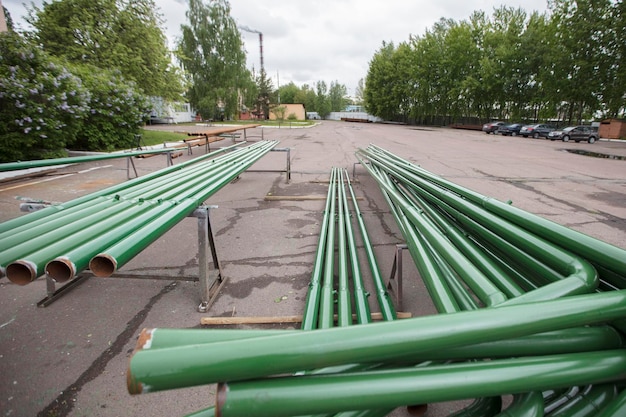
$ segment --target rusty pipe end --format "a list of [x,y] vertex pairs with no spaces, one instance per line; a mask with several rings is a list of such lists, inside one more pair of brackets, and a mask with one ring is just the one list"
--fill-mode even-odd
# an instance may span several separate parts
[[99,277],[108,277],[112,275],[117,269],[117,261],[112,256],[102,253],[95,256],[90,260],[89,265],[91,272],[95,275]]
[[136,380],[133,376],[130,367],[130,363],[129,366],[127,370],[127,389],[129,393],[129,394],[134,395],[142,394],[143,392],[143,385],[140,381]]
[[69,259],[65,257],[59,257],[47,263],[45,269],[46,274],[52,278],[55,282],[62,283],[70,280],[76,277],[76,267],[74,263]]
[[6,267],[6,275],[9,280],[14,283],[18,285],[24,285],[28,284],[33,281],[38,277],[37,270],[37,266],[33,262],[26,260],[19,260],[14,262],[13,262]]
[[143,328],[139,334],[138,337],[133,354],[138,351],[151,348],[153,334],[156,329],[154,328]]
[[224,406],[226,402],[227,396],[229,389],[227,383],[219,383],[217,387],[216,398],[215,417],[221,417],[221,411]]

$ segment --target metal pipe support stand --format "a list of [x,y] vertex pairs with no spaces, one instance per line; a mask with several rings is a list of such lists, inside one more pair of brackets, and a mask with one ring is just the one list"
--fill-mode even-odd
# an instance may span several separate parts
[[[205,313],[216,299],[226,280],[223,276],[216,249],[215,241],[210,222],[210,210],[218,206],[200,206],[188,216],[198,218],[198,237],[199,271],[198,277],[186,277],[186,280],[199,280],[199,295],[200,303],[197,309],[200,313]],[[58,288],[55,280],[46,274],[46,284],[47,296],[37,303],[37,307],[47,307],[62,296],[88,279],[93,274],[86,272],[81,272],[77,277]],[[125,277],[130,278],[165,279],[176,279],[176,277],[159,277],[134,275]],[[125,276],[120,274],[120,278]]]
[[[127,179],[131,179],[130,169],[131,165],[134,172],[136,178],[139,176],[132,156],[128,156],[130,157],[127,157]],[[167,164],[166,166],[168,167],[173,165],[173,161],[172,152],[174,151],[170,151],[165,153]]]
[[[216,249],[214,237],[211,226],[210,219],[210,209],[218,206],[201,206],[190,215],[198,218],[199,273],[200,303],[197,309],[198,312],[205,313],[216,299],[226,280],[223,276]],[[211,257],[209,260],[209,251]]]
[[283,170],[246,170],[246,172],[269,172],[286,173],[286,183],[289,183],[291,179],[291,167],[290,148],[274,148],[269,151],[272,152],[286,152],[286,168]]
[[396,251],[389,280],[387,285],[387,289],[392,291],[395,296],[396,300],[397,310],[402,312],[402,281],[403,277],[402,272],[402,254],[404,250],[408,249],[408,246],[405,244],[396,244]]

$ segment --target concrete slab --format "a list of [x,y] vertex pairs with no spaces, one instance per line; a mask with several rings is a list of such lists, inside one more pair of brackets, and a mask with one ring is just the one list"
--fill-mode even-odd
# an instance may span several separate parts
[[[209,386],[132,397],[126,393],[126,368],[139,331],[145,327],[198,328],[202,316],[277,316],[302,314],[324,206],[324,199],[265,201],[265,196],[324,196],[332,165],[355,170],[354,187],[384,277],[390,274],[396,244],[403,241],[377,185],[356,162],[355,150],[373,143],[452,181],[499,200],[512,200],[514,205],[626,249],[626,161],[590,157],[564,151],[572,148],[626,156],[626,143],[601,141],[591,145],[488,135],[472,131],[391,125],[324,122],[311,129],[265,129],[263,137],[282,141],[279,146],[291,148],[292,178],[288,184],[284,174],[272,172],[247,172],[205,202],[219,207],[210,212],[219,256],[227,282],[208,314],[196,313],[199,296],[198,282],[175,279],[198,275],[197,224],[194,218],[185,219],[123,267],[118,278],[91,278],[45,309],[35,305],[47,293],[43,279],[22,287],[0,279],[0,408],[5,416],[58,416],[183,415],[213,404],[215,387]],[[0,184],[0,222],[22,215],[16,195],[52,201],[65,201],[126,180],[126,160],[112,160],[62,168],[46,178],[22,178]],[[407,255],[404,272],[404,310],[417,315],[434,314],[433,306]],[[285,153],[274,152],[261,159],[252,169],[284,169]],[[167,166],[163,156],[134,160],[141,175]],[[431,404],[427,416],[445,416],[462,403]],[[195,148],[193,156],[184,155],[174,163],[203,154],[202,148]],[[402,407],[391,415],[399,417],[410,415]],[[294,324],[254,327],[298,328]],[[227,138],[215,146],[232,144]],[[372,311],[378,311],[373,296]],[[164,125],[168,130],[181,127]],[[144,278],[122,278],[130,275]]]

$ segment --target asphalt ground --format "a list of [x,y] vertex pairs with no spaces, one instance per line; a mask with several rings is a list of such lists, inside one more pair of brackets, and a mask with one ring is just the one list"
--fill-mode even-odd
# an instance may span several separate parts
[[[304,129],[250,129],[248,139],[280,139],[279,147],[291,148],[291,182],[280,172],[247,172],[205,202],[218,207],[211,210],[211,222],[226,284],[207,313],[196,310],[199,301],[198,274],[197,219],[185,219],[129,262],[113,278],[89,278],[48,307],[38,308],[36,303],[47,295],[44,278],[22,287],[0,278],[0,416],[181,416],[214,404],[214,385],[132,396],[126,390],[126,369],[140,329],[148,327],[200,328],[201,317],[285,316],[302,314],[316,248],[331,166],[345,167],[350,174],[383,276],[389,277],[397,244],[403,240],[378,187],[354,156],[356,148],[376,144],[462,186],[521,208],[626,249],[626,160],[577,155],[573,150],[626,158],[626,142],[569,143],[488,135],[481,132],[435,128],[325,121],[315,127]],[[128,163],[123,159],[68,166],[43,175],[0,182],[0,222],[20,216],[18,196],[61,203],[126,180]],[[417,316],[435,312],[408,254],[403,268],[404,292],[401,310]],[[286,153],[271,152],[254,165],[253,170],[283,170],[286,165]],[[167,166],[165,156],[134,160],[140,176]],[[426,416],[444,416],[459,407],[460,403],[430,404]],[[243,325],[229,327],[288,329],[297,328],[297,324]],[[185,151],[174,163],[204,154],[203,148],[195,148],[191,156]],[[169,125],[152,128],[192,130],[190,126]],[[410,415],[403,407],[391,414],[397,417]],[[300,202],[294,196],[320,197]],[[227,138],[214,146],[231,145]],[[267,195],[283,197],[277,200],[266,200]],[[374,299],[371,311],[378,311]]]

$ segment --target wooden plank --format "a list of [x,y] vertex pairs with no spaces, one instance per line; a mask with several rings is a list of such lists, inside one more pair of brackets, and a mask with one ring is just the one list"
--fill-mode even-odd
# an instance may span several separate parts
[[[261,316],[255,317],[251,316],[243,317],[205,317],[201,318],[201,325],[229,325],[252,324],[266,324],[289,323],[297,323],[302,322],[302,315],[293,315],[291,316]],[[413,317],[411,312],[397,312],[398,319],[405,319]],[[376,312],[371,314],[373,320],[382,320],[382,314]],[[356,315],[353,314],[353,320],[356,320]],[[336,314],[334,319],[337,319]]]

